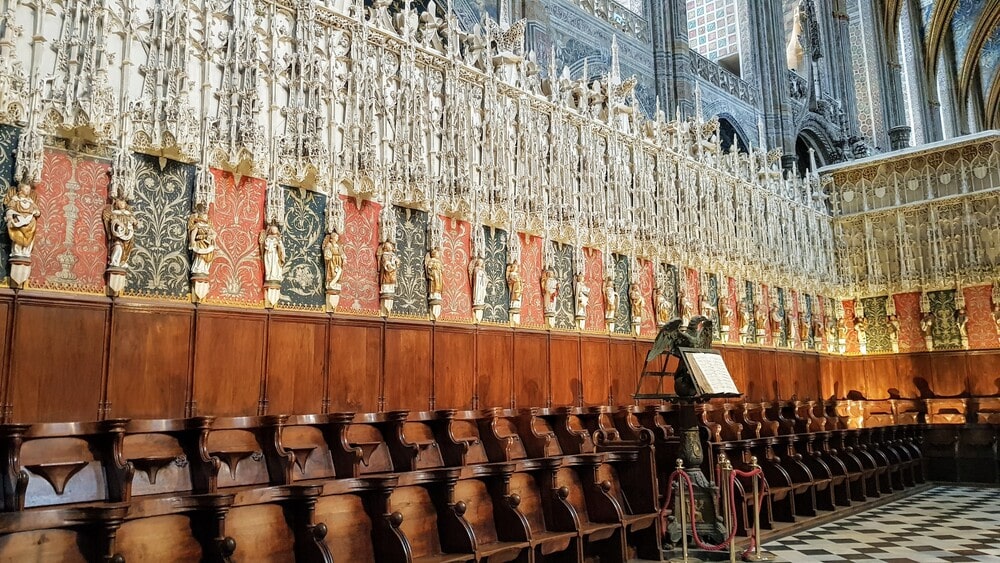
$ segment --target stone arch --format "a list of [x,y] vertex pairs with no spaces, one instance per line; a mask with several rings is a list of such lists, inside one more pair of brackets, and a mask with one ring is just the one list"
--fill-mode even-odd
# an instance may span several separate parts
[[743,128],[735,117],[728,113],[718,113],[720,142],[721,146],[724,151],[728,151],[733,143],[735,137],[738,152],[748,153],[749,144],[749,138]]
[[830,134],[822,124],[812,119],[807,119],[800,128],[795,141],[795,151],[797,158],[797,172],[803,177],[810,165],[808,149],[813,149],[816,162],[818,168],[843,160],[841,151],[836,146]]

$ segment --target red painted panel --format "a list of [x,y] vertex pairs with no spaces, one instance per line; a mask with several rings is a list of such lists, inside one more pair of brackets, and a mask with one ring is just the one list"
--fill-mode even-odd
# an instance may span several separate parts
[[992,312],[992,286],[981,286],[964,288],[963,292],[965,297],[968,322],[966,326],[970,349],[992,349],[1000,345]]
[[379,301],[378,270],[376,260],[376,248],[378,244],[378,220],[380,205],[362,200],[360,210],[354,199],[345,197],[345,234],[343,241],[345,264],[342,279],[342,290],[339,308],[359,314],[377,315],[379,310]]
[[926,345],[920,328],[920,312],[919,307],[920,293],[906,293],[894,295],[897,314],[900,325],[898,338],[900,352],[926,351]]
[[860,346],[856,329],[854,328],[855,306],[854,301],[848,301],[843,301],[844,317],[844,322],[846,329],[846,354],[860,354]]
[[258,305],[263,301],[262,286],[262,269],[258,246],[258,235],[263,226],[266,181],[257,178],[243,177],[238,186],[232,173],[212,169],[216,183],[216,200],[212,206],[210,215],[217,233],[217,252],[211,266],[211,286],[205,302],[240,305]]
[[524,288],[522,298],[521,326],[539,328],[543,326],[544,321],[542,307],[542,300],[540,283],[542,266],[542,239],[522,233],[522,271]]
[[591,291],[589,304],[587,310],[586,331],[605,332],[605,308],[602,288],[604,275],[602,254],[598,249],[585,248],[586,266],[585,281]]
[[443,217],[444,225],[442,247],[442,260],[444,264],[444,281],[442,310],[440,319],[444,320],[467,321],[472,320],[471,297],[471,284],[468,271],[471,253],[470,248],[471,227],[469,223]]
[[41,213],[34,247],[31,286],[38,288],[63,290],[104,294],[103,274],[107,260],[107,251],[101,216],[105,204],[110,177],[108,163],[70,155],[61,151],[46,151],[41,180],[36,189],[37,201]]
[[654,284],[652,262],[646,261],[639,261],[640,271],[640,275],[639,279],[640,287],[645,303],[641,326],[640,335],[648,337],[655,336],[656,329],[655,324],[655,312],[653,309],[653,292]]

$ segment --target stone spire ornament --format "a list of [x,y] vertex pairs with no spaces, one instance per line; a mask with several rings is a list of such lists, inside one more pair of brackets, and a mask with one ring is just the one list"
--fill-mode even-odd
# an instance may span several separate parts
[[472,240],[472,254],[468,268],[469,272],[472,300],[472,309],[475,322],[482,322],[486,302],[487,284],[487,273],[485,267],[486,244],[484,229],[475,225]]
[[259,233],[258,240],[260,252],[264,267],[264,278],[263,285],[265,301],[265,308],[273,308],[279,301],[281,297],[281,286],[284,275],[284,268],[286,256],[282,238],[281,230],[284,224],[285,212],[283,188],[275,181],[268,183],[266,194],[266,222],[264,230]]
[[41,104],[40,88],[35,88],[32,94],[31,109],[28,126],[23,130],[19,140],[14,176],[16,184],[9,189],[3,200],[5,209],[4,219],[11,242],[10,267],[9,277],[13,286],[19,288],[24,287],[30,276],[32,260],[31,256],[35,240],[37,220],[41,213],[35,201],[34,187],[40,183],[44,157],[43,135],[39,127]]
[[130,202],[133,201],[138,172],[138,162],[129,148],[129,141],[131,137],[130,120],[126,114],[123,118],[118,149],[117,147],[111,170],[111,183],[109,189],[109,202],[104,208],[102,216],[108,247],[108,263],[106,271],[107,291],[110,296],[118,296],[125,285],[128,268],[128,259],[134,245],[135,229],[138,225],[138,219],[133,215]]

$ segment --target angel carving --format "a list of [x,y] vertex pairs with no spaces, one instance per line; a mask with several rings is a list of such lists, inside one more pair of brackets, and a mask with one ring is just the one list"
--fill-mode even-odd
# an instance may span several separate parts
[[261,231],[258,237],[259,250],[263,261],[264,269],[264,277],[265,283],[280,283],[283,278],[283,269],[286,258],[285,248],[283,244],[280,231],[277,225],[271,224],[265,230]]
[[30,258],[37,226],[37,218],[41,213],[35,201],[35,195],[32,191],[31,185],[27,183],[20,183],[16,189],[10,189],[3,201],[6,208],[5,219],[8,233],[12,243],[11,258]]
[[135,230],[139,223],[126,200],[120,197],[115,197],[110,204],[106,205],[102,213],[102,218],[108,242],[109,266],[115,268],[127,268],[129,258],[134,247]]

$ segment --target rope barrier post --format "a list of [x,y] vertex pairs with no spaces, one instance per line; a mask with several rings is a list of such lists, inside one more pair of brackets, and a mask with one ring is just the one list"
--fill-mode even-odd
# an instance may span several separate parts
[[[689,557],[687,536],[688,520],[688,501],[686,496],[687,488],[683,482],[683,475],[679,475],[677,481],[677,487],[680,523],[680,529],[682,549],[682,558],[671,558],[668,563],[701,563],[700,559],[694,559]],[[676,459],[676,471],[683,473],[684,464],[682,459]]]
[[776,558],[774,554],[761,549],[760,530],[760,516],[762,508],[761,504],[760,487],[759,480],[760,474],[756,456],[751,456],[751,469],[754,473],[751,479],[752,483],[752,489],[754,500],[754,534],[753,539],[756,550],[752,553],[748,554],[743,558],[747,561],[771,561]]
[[[724,523],[727,533],[732,533],[732,529],[735,525],[735,521],[731,518],[732,514],[729,504],[733,502],[730,484],[732,477],[732,465],[724,453],[719,455],[720,478],[719,483],[721,507],[724,517]],[[736,563],[736,546],[735,535],[728,541],[729,557],[730,563]]]

